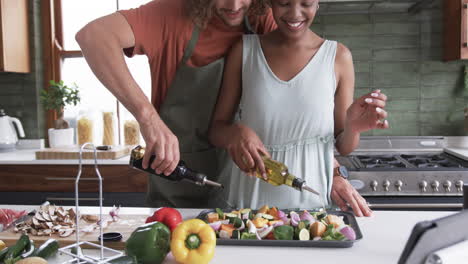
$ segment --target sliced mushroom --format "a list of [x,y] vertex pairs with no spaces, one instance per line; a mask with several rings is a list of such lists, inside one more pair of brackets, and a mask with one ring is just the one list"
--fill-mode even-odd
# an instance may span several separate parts
[[52,221],[49,214],[48,215],[48,211],[43,211],[42,214],[43,218],[47,221]]
[[82,219],[83,219],[87,222],[95,223],[96,222],[100,219],[99,218],[97,215],[82,215]]
[[67,237],[71,235],[74,231],[73,229],[67,229],[60,231],[59,234],[60,237]]
[[56,213],[56,207],[52,205],[50,207],[49,205],[48,212],[50,216],[54,216]]
[[35,227],[39,227],[41,225],[39,221],[36,217],[33,217],[32,220],[33,224]]
[[42,212],[36,212],[35,216],[33,217],[40,221],[46,221],[46,219],[44,219],[44,218],[41,213]]
[[71,219],[75,219],[76,215],[74,210],[71,208],[68,210],[68,215],[69,215]]

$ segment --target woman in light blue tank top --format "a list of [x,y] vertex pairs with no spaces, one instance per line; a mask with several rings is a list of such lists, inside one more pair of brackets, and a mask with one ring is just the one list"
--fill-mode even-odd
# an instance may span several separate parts
[[353,102],[354,82],[354,70],[350,51],[345,46],[334,41],[323,39],[309,29],[318,8],[318,0],[272,0],[272,10],[278,29],[264,36],[247,35],[233,47],[225,65],[224,78],[210,132],[210,139],[214,145],[227,149],[231,158],[226,162],[220,178],[227,187],[227,201],[238,208],[258,208],[264,204],[281,208],[321,208],[321,201],[316,195],[295,190],[287,186],[276,187],[254,177],[249,177],[245,174],[258,169],[263,175],[265,171],[261,155],[269,155],[272,159],[285,163],[292,174],[306,181],[308,185],[318,191],[328,206],[333,201],[344,210],[347,202],[358,216],[371,214],[364,200],[348,182],[340,177],[333,177],[334,159],[334,146],[342,154],[348,154],[358,145],[360,132],[371,129],[387,127],[385,107],[386,96],[378,91],[366,95]]

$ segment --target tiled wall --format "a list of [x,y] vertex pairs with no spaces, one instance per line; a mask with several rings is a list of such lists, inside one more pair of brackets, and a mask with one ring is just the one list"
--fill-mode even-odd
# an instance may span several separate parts
[[29,1],[29,20],[31,67],[31,73],[27,74],[11,73],[4,73],[0,72],[0,108],[5,109],[7,115],[16,117],[20,119],[23,125],[27,138],[44,138],[44,115],[39,102],[38,95],[43,86],[42,54],[40,8],[40,0]]
[[[375,14],[319,15],[313,28],[318,33],[329,39],[339,40],[351,49],[355,63],[356,79],[356,97],[375,89],[382,89],[390,98],[387,106],[391,128],[387,130],[375,130],[365,135],[465,135],[463,124],[463,109],[466,103],[462,95],[463,84],[462,79],[463,61],[446,63],[442,62],[442,46],[443,28],[441,5],[414,15],[405,12],[394,14],[389,13]],[[40,31],[40,0],[31,0],[30,4],[31,26],[32,74],[22,74],[0,73],[0,107],[5,108],[10,115],[19,117],[22,121],[29,138],[44,137],[44,117],[38,99],[38,94],[42,86],[42,75]]]
[[347,46],[351,50],[355,64],[356,84],[355,96],[357,97],[375,89],[380,89],[390,97],[387,107],[391,129],[386,130],[376,130],[365,134],[370,135],[465,135],[463,124],[463,108],[468,102],[468,97],[465,101],[462,95],[464,61],[459,61],[447,63],[442,62],[443,54],[443,16],[441,7],[442,0],[438,0],[438,4],[431,8],[416,14],[410,14],[406,12],[395,14],[388,13],[374,14],[319,15],[313,28],[314,31],[328,39],[338,40]]

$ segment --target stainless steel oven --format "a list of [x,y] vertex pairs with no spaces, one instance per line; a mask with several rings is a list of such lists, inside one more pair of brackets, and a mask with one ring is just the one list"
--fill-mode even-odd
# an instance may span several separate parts
[[351,183],[368,201],[374,209],[461,209],[463,198],[463,185],[468,182],[468,160],[446,153],[447,140],[443,137],[363,137],[358,149],[349,156],[337,156],[338,162],[348,168],[350,175],[349,179]]

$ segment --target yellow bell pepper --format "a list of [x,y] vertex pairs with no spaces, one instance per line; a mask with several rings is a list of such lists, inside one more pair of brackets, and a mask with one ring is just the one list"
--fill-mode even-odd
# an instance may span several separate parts
[[216,236],[214,231],[210,226],[200,219],[190,219],[179,224],[172,234],[171,247],[171,251],[177,262],[184,264],[204,264],[209,263],[213,257],[216,244]]

